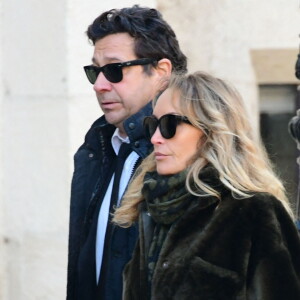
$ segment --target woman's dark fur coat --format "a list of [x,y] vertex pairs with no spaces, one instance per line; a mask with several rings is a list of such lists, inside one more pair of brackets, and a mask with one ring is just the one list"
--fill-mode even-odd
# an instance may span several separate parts
[[[300,244],[298,232],[291,218],[278,200],[267,194],[258,194],[250,198],[240,200],[234,199],[229,191],[224,188],[221,192],[221,201],[213,197],[193,199],[188,209],[178,222],[173,225],[167,236],[159,257],[153,277],[151,292],[151,300],[194,300],[300,300]],[[148,222],[146,212],[142,211],[140,218],[140,238],[131,261],[127,266],[124,272],[124,300],[136,300],[147,299],[147,277],[145,261],[145,245],[149,244]]]

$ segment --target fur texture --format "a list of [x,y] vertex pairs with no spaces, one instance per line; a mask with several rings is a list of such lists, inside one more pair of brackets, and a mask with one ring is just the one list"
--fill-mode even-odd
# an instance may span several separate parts
[[[272,196],[265,194],[257,194],[250,198],[240,200],[234,199],[228,190],[222,190],[222,201],[212,197],[191,200],[189,208],[179,221],[173,225],[169,232],[161,251],[153,277],[151,289],[151,300],[194,300],[300,300],[300,242],[297,230],[293,222],[280,202]],[[140,237],[132,259],[125,269],[123,300],[146,299],[148,291],[147,276],[145,260],[145,232],[148,226],[144,226],[145,222],[142,211],[140,219]]]

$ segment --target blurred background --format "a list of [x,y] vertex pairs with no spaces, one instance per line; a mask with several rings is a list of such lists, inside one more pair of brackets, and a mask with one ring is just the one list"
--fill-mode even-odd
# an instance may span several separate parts
[[268,151],[286,185],[291,201],[295,201],[297,184],[296,145],[287,132],[288,122],[300,106],[299,82],[294,75],[300,40],[300,0],[213,0],[146,0],[140,1],[118,0],[0,0],[0,169],[0,300],[48,300],[65,298],[67,259],[70,184],[73,170],[73,154],[83,141],[84,135],[93,121],[102,115],[91,86],[85,76],[82,66],[90,64],[93,50],[85,34],[87,27],[99,14],[108,9],[138,4],[158,8],[177,34],[181,47],[189,59],[189,71],[204,70],[231,82],[242,93],[254,127],[262,137]]

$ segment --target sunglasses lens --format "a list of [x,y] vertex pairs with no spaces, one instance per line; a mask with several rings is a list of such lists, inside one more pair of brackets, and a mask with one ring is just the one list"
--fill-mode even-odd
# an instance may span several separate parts
[[121,81],[123,77],[122,71],[122,67],[121,67],[117,65],[108,65],[103,68],[103,72],[107,80],[113,83],[117,83]]
[[160,130],[163,137],[167,139],[174,137],[176,130],[177,123],[176,116],[174,115],[164,115],[160,120]]
[[122,81],[123,77],[122,68],[125,67],[141,65],[145,65],[153,63],[156,60],[148,58],[145,58],[141,59],[133,60],[125,62],[115,63],[108,64],[102,67],[97,67],[92,65],[88,66],[85,66],[84,69],[90,83],[95,84],[95,83],[100,72],[104,72],[103,73],[106,79],[112,83],[117,83],[121,81]]
[[144,119],[144,128],[145,136],[149,139],[151,139],[155,132],[158,125],[161,135],[166,139],[168,139],[173,138],[176,132],[177,122],[177,116],[173,115],[165,115],[158,120],[153,116],[149,116]]
[[88,66],[84,67],[85,72],[87,77],[91,84],[94,84],[98,76],[99,72],[95,67],[91,66]]
[[101,68],[93,66],[85,66],[84,69],[87,77],[91,84],[95,84],[95,83],[100,72],[102,71],[107,80],[113,83],[117,83],[121,81],[123,77],[122,71],[122,67],[115,65],[108,65],[103,68]]
[[145,136],[150,140],[155,132],[158,125],[158,120],[155,118],[151,116],[147,116],[149,117],[145,117],[143,125],[144,127]]

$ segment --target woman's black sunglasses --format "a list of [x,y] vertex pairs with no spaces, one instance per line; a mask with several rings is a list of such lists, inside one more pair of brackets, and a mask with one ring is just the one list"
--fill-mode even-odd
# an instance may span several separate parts
[[145,136],[150,140],[154,134],[158,126],[162,136],[166,139],[170,139],[175,136],[176,132],[176,127],[182,122],[189,124],[191,124],[187,117],[178,115],[170,114],[165,114],[159,119],[152,115],[153,116],[148,116],[144,118],[143,124]]
[[88,79],[92,85],[93,84],[95,83],[100,72],[104,72],[103,73],[106,78],[106,79],[112,83],[116,83],[120,82],[123,78],[122,68],[125,67],[133,66],[138,65],[145,65],[150,64],[156,61],[158,61],[157,60],[149,58],[140,58],[142,59],[133,60],[125,62],[119,63],[115,63],[107,64],[102,67],[98,67],[93,65],[85,66],[84,65],[84,70]]

